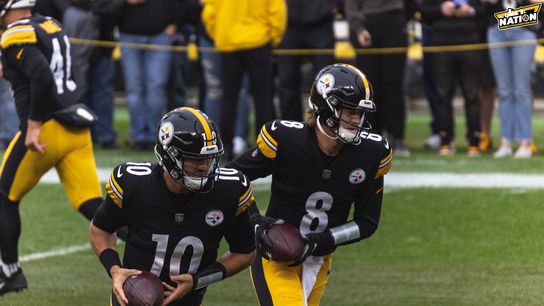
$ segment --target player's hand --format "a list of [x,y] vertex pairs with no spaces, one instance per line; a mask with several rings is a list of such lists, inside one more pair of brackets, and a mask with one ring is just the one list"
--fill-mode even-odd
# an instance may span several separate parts
[[255,241],[256,247],[265,259],[271,260],[271,253],[272,244],[270,240],[267,235],[267,232],[270,226],[277,224],[283,224],[285,220],[269,217],[261,217],[257,223],[256,221],[255,228]]
[[137,5],[142,3],[146,1],[147,0],[126,0],[126,2],[130,5]]
[[166,289],[164,293],[165,297],[162,306],[167,305],[174,301],[182,298],[193,289],[193,276],[190,274],[181,274],[183,275],[170,276],[171,280],[177,283],[177,287],[174,287],[164,282],[161,282]]
[[296,266],[302,264],[310,255],[317,256],[322,256],[330,254],[334,252],[336,248],[335,242],[331,232],[327,230],[327,231],[320,233],[310,233],[303,236],[303,240],[305,241],[305,245],[304,250],[300,257],[296,261],[291,264],[291,266]]
[[40,121],[36,121],[29,119],[27,122],[27,130],[25,140],[25,145],[29,150],[41,153],[43,154],[47,145],[40,141],[40,135],[41,123]]
[[453,13],[454,15],[456,9],[455,4],[453,1],[446,1],[442,3],[440,7],[441,12],[444,16],[449,17],[453,16]]
[[370,32],[366,31],[368,30],[362,30],[357,37],[360,45],[362,46],[360,47],[370,47],[372,43],[372,38]]
[[475,10],[473,7],[466,3],[463,3],[456,9],[455,14],[458,17],[465,17],[474,16],[475,14]]
[[128,299],[127,299],[123,290],[123,285],[126,280],[131,276],[141,274],[141,271],[134,269],[125,269],[120,267],[116,265],[110,269],[110,273],[112,278],[113,286],[113,291],[118,301],[121,306],[126,306],[128,303]]

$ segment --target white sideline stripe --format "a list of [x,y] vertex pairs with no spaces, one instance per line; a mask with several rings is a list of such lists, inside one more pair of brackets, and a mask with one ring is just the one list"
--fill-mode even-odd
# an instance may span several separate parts
[[[534,189],[544,189],[544,174],[525,174],[503,173],[473,173],[461,174],[457,173],[409,172],[398,172],[386,175],[385,182],[386,187],[399,188],[506,188],[511,189],[515,188]],[[252,183],[257,191],[270,189],[271,177],[268,177],[256,180]],[[51,170],[42,177],[41,182],[46,183],[59,183],[60,181],[55,170]],[[103,168],[97,168],[98,175],[101,182],[105,182],[108,180],[112,170]]]
[[20,257],[20,262],[28,262],[47,258],[52,257],[62,256],[71,254],[90,249],[91,248],[89,243],[84,243],[86,244],[76,245],[64,248],[54,249],[45,252],[35,253],[23,256]]

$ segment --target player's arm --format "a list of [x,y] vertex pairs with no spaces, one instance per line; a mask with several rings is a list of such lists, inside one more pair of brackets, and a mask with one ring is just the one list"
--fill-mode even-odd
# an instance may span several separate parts
[[[45,149],[46,145],[39,140],[41,124],[48,116],[49,103],[53,100],[54,80],[47,60],[41,51],[33,44],[26,43],[24,44],[18,44],[10,45],[6,51],[7,60],[21,71],[30,81],[30,112],[27,124],[27,132],[25,140],[25,145],[31,150],[43,153]],[[11,37],[17,40],[19,37]],[[18,34],[10,34],[12,36]]]
[[123,213],[123,181],[121,180],[122,172],[122,165],[115,168],[109,180],[106,184],[107,195],[105,196],[104,200],[96,212],[90,226],[90,242],[93,249],[98,256],[100,261],[112,279],[112,283],[113,291],[121,305],[126,305],[128,301],[122,288],[125,281],[129,276],[140,274],[141,271],[133,269],[123,269],[119,255],[116,250],[116,240],[115,231],[126,224],[126,219]]
[[338,246],[343,245],[351,244],[370,237],[376,230],[378,226],[381,210],[383,194],[384,179],[384,175],[387,174],[392,164],[392,149],[389,148],[387,141],[384,142],[387,149],[384,153],[377,167],[372,180],[355,201],[354,216],[353,220],[341,225],[329,229],[321,233],[310,233],[306,235],[306,248],[300,259],[295,262],[295,265],[302,263],[308,255],[322,256],[329,254],[335,251]]
[[278,140],[278,128],[280,125],[277,120],[266,123],[262,128],[256,140],[256,145],[248,150],[237,158],[229,162],[226,166],[228,168],[233,168],[241,171],[252,181],[258,178],[266,177],[272,173],[274,162],[276,158],[279,145]]

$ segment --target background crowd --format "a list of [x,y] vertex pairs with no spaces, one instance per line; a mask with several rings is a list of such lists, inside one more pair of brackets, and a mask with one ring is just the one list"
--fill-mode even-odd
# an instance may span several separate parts
[[[119,142],[113,125],[116,66],[121,68],[122,86],[130,116],[130,146],[136,150],[147,149],[154,144],[156,124],[165,111],[187,104],[187,89],[190,83],[198,85],[198,106],[216,122],[225,143],[227,159],[247,148],[249,112],[255,111],[255,131],[272,118],[301,121],[307,103],[303,69],[306,63],[312,63],[313,75],[323,67],[337,61],[348,62],[361,69],[372,83],[378,111],[372,119],[374,132],[387,134],[397,155],[407,156],[411,153],[405,141],[407,109],[405,74],[409,33],[406,23],[414,20],[421,24],[421,42],[424,47],[440,46],[437,52],[424,52],[422,62],[422,82],[431,117],[429,138],[425,144],[442,155],[455,154],[453,101],[458,86],[465,105],[467,155],[476,156],[491,149],[490,129],[494,103],[498,100],[501,138],[493,157],[531,158],[536,151],[531,128],[533,101],[531,78],[537,41],[542,35],[542,24],[499,31],[494,13],[535,3],[541,0],[270,0],[37,0],[34,11],[61,21],[70,37],[97,41],[90,45],[73,40],[72,56],[78,83],[85,91],[80,99],[96,112],[101,121],[92,129],[93,142],[104,148],[116,148]],[[17,129],[11,92],[6,80],[0,79],[0,144],[5,147]],[[346,40],[359,51],[354,58],[335,58],[331,52],[313,52],[333,49]],[[120,66],[114,63],[113,46],[99,41],[120,41]],[[515,42],[507,46],[487,48],[471,48],[470,44]],[[189,46],[178,53],[171,47]],[[198,73],[193,72],[194,60],[198,61]],[[293,52],[274,53],[274,49]]]

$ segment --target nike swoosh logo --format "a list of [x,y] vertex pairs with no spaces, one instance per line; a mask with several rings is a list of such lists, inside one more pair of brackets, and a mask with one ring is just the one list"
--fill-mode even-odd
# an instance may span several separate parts
[[4,282],[0,283],[0,291],[6,284],[5,280]]
[[271,129],[273,131],[277,129],[276,122],[275,120],[272,124]]
[[120,165],[117,171],[117,176],[118,178],[122,177],[123,173],[121,173],[121,167]]
[[244,181],[242,183],[243,186],[247,186],[247,179],[245,175],[243,177]]
[[385,145],[386,149],[387,149],[391,148],[389,147],[389,143],[386,139],[385,142],[386,142]]

